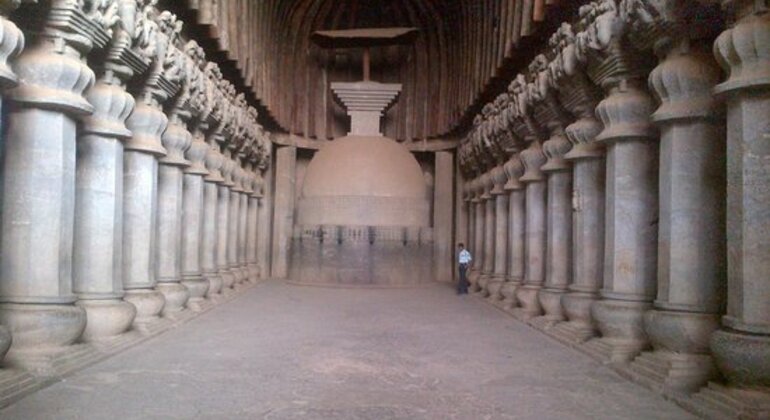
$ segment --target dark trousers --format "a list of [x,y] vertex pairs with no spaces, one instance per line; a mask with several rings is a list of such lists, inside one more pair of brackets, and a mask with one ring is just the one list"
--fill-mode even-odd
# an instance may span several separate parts
[[469,284],[467,278],[467,272],[468,264],[459,264],[459,274],[458,291],[457,289],[458,294],[468,294],[468,288]]

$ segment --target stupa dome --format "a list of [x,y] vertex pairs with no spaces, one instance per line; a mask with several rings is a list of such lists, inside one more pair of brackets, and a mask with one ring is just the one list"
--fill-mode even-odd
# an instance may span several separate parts
[[429,204],[426,194],[426,188],[421,168],[414,156],[405,148],[393,140],[382,136],[352,135],[336,139],[316,153],[308,166],[299,202],[298,223],[304,225],[387,226],[404,226],[429,227]]

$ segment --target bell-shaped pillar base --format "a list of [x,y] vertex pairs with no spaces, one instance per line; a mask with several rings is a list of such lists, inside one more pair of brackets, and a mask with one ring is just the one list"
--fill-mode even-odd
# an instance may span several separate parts
[[126,332],[131,326],[137,314],[137,310],[132,303],[117,299],[107,299],[103,300],[81,300],[76,303],[77,306],[85,310],[87,320],[86,327],[82,336],[82,340],[88,342],[100,341],[113,338]]

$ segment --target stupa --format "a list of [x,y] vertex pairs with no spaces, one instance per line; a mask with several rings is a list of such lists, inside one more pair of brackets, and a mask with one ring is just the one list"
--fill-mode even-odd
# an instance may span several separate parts
[[297,226],[294,239],[290,276],[293,280],[304,283],[367,285],[406,285],[432,280],[432,231],[430,225],[430,204],[426,194],[426,186],[420,165],[412,154],[402,145],[382,134],[379,123],[386,110],[393,104],[401,90],[401,85],[381,83],[369,80],[369,48],[373,45],[404,42],[411,38],[415,30],[411,28],[388,28],[384,29],[316,32],[314,37],[321,46],[345,44],[349,47],[365,47],[363,81],[348,83],[331,83],[331,89],[346,109],[351,119],[351,129],[347,136],[335,139],[318,151],[309,164],[298,203]]

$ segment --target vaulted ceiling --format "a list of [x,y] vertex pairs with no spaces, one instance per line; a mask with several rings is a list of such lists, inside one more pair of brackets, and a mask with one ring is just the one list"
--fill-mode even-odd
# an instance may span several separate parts
[[181,14],[197,39],[204,39],[203,46],[253,94],[252,100],[261,106],[261,119],[268,127],[307,138],[324,140],[347,134],[348,120],[344,111],[335,101],[329,89],[330,82],[361,80],[362,51],[352,49],[322,49],[311,42],[310,35],[318,30],[382,27],[417,27],[420,31],[412,45],[380,47],[372,50],[372,80],[404,84],[399,101],[388,112],[384,120],[385,134],[401,141],[411,142],[451,136],[465,130],[480,106],[505,88],[510,74],[521,64],[529,62],[532,46],[556,24],[574,14],[579,1],[553,0],[186,0],[169,0],[165,5]]

